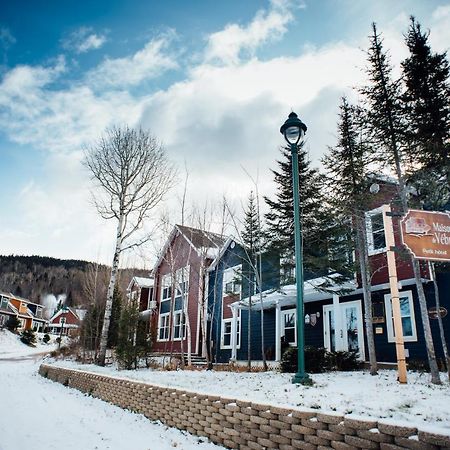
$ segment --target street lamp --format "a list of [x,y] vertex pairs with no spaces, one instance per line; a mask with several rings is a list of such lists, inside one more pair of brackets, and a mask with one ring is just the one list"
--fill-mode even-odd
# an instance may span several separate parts
[[312,381],[305,371],[304,348],[304,324],[303,277],[303,261],[302,236],[300,215],[299,192],[298,152],[298,149],[304,139],[304,135],[307,129],[306,125],[300,120],[295,112],[291,112],[288,118],[279,130],[284,136],[291,150],[292,162],[293,191],[294,209],[294,226],[295,248],[295,265],[297,301],[297,335],[298,357],[298,365],[297,372],[292,379],[292,383],[311,384]]

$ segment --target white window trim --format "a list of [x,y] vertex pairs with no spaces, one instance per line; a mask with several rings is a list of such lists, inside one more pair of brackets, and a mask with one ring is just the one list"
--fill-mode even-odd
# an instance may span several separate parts
[[[240,300],[242,296],[242,265],[240,264],[235,266],[231,267],[228,268],[223,271],[222,280],[222,295],[223,297],[227,297],[233,295],[238,295]],[[226,278],[226,274],[230,274],[230,273],[234,276],[230,279],[232,280],[235,276],[240,275],[241,277],[241,284],[237,284],[238,288],[239,288],[238,292],[234,292],[231,294],[226,292],[225,287],[226,289],[226,285],[229,281],[225,282]]]
[[171,276],[170,274],[166,274],[161,277],[161,282],[160,299],[160,303],[167,302],[165,301],[170,301],[173,293],[171,291],[171,295],[167,298],[163,298],[164,290],[165,288],[169,288],[172,289],[172,283]]
[[[170,314],[168,311],[167,313],[163,313],[159,315],[158,324],[157,337],[157,341],[160,342],[166,342],[170,340]],[[168,337],[165,339],[160,339],[160,335],[161,325],[162,318],[164,318],[167,317],[169,318],[169,322],[167,323],[167,327],[163,327],[168,329]]]
[[285,335],[285,319],[284,321],[285,315],[286,315],[294,313],[294,323],[295,339],[293,343],[289,343],[290,346],[296,347],[297,345],[297,312],[296,308],[292,309],[286,310],[281,310],[281,336],[284,337]]
[[[220,348],[223,349],[232,349],[232,341],[231,337],[232,329],[231,327],[230,336],[230,345],[224,345],[224,339],[225,323],[232,323],[233,319],[234,318],[230,318],[226,319],[222,319],[221,334]],[[241,325],[240,327],[241,320],[240,313],[239,311],[239,315],[236,320],[237,330],[236,335],[237,333],[237,338],[236,349],[240,349],[241,347]]]
[[[399,293],[399,298],[407,297],[409,301],[411,323],[412,327],[412,336],[404,336],[404,342],[417,342],[417,333],[413,298],[412,291],[405,291]],[[385,307],[386,321],[388,342],[395,343],[392,308],[391,299],[391,294],[384,294]]]
[[[371,256],[386,252],[387,248],[386,246],[382,248],[376,249],[374,248],[374,244],[372,228],[372,224],[371,217],[378,214],[383,214],[383,209],[380,207],[366,212],[365,214],[366,232],[368,248],[368,255]],[[383,228],[384,230],[384,225]]]
[[[184,310],[175,310],[172,317],[172,333],[173,341],[178,341],[185,340],[186,338],[186,327],[187,329],[186,322],[186,316],[185,314],[184,321],[184,335],[183,337],[175,338],[175,316],[184,314]],[[181,323],[180,326],[181,328]]]

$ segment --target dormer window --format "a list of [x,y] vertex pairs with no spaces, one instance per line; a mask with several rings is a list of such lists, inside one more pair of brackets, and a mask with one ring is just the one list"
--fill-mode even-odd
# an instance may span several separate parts
[[386,244],[384,228],[383,217],[383,213],[381,207],[368,212],[366,212],[366,227],[368,247],[368,252],[369,256],[385,252],[386,250]]

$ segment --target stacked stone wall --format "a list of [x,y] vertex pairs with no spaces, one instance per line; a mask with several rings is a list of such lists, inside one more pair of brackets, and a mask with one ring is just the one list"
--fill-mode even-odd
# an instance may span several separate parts
[[149,419],[204,437],[227,448],[245,450],[250,449],[257,450],[270,449],[289,450],[293,449],[316,450],[334,449],[339,450],[370,449],[395,450],[403,449],[422,450],[435,450],[450,449],[450,437],[417,429],[411,426],[400,426],[383,421],[358,419],[333,413],[324,413],[308,410],[291,409],[217,396],[198,394],[182,390],[156,386],[146,383],[42,364],[39,370],[41,376],[60,383],[123,408],[145,415]]

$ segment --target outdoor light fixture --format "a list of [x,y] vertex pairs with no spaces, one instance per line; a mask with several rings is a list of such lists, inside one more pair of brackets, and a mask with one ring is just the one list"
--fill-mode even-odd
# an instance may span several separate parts
[[283,125],[281,126],[280,131],[289,145],[291,151],[292,161],[293,192],[294,212],[295,261],[296,286],[297,296],[297,324],[298,360],[298,369],[292,380],[293,383],[310,384],[313,382],[305,371],[304,350],[305,343],[304,338],[304,330],[305,324],[303,319],[304,315],[303,284],[303,258],[300,205],[299,194],[298,146],[302,143],[307,128],[305,124],[300,120],[295,112],[291,112]]
[[304,138],[307,128],[305,124],[300,120],[295,112],[291,112],[288,118],[282,126],[281,125],[280,131],[284,136],[289,145],[296,145],[301,144]]

